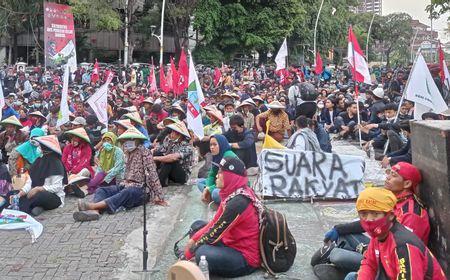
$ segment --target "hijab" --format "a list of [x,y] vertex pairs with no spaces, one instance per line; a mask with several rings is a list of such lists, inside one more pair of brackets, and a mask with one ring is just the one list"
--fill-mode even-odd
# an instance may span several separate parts
[[[37,147],[31,144],[30,141],[27,141],[17,147],[16,150],[21,156],[31,164],[33,164],[38,157],[40,156],[38,152],[37,151]],[[35,128],[31,130],[30,136],[30,140],[34,137],[44,136],[45,132],[40,128]]]
[[246,188],[248,183],[248,178],[229,171],[220,171],[223,172],[224,188],[220,189],[219,196],[220,196],[222,201],[226,201],[224,200],[231,194],[237,190],[241,188]]
[[67,174],[60,155],[44,145],[41,145],[42,153],[42,157],[38,157],[30,167],[29,172],[30,177],[32,182],[32,187],[43,186],[46,178],[51,176],[58,175],[63,176],[63,184],[67,184]]
[[215,138],[217,140],[219,147],[219,154],[213,156],[213,163],[217,164],[218,166],[223,157],[225,152],[226,152],[232,149],[227,139],[222,135],[213,135],[215,136],[211,136],[211,138]]
[[115,156],[115,150],[117,147],[115,146],[117,139],[116,135],[112,132],[108,132],[103,135],[102,139],[103,141],[106,137],[112,140],[112,142],[113,148],[109,151],[103,148],[100,152],[99,157],[99,162],[101,169],[105,171],[106,172],[110,170],[114,167],[115,163],[115,159],[114,154]]

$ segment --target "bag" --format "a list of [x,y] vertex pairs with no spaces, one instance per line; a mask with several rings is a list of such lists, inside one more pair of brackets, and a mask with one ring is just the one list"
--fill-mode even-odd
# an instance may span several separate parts
[[178,259],[184,259],[184,251],[181,249],[180,249],[178,245],[180,241],[181,241],[188,236],[191,238],[196,232],[208,224],[206,222],[202,220],[195,220],[191,225],[187,233],[182,236],[179,240],[175,242],[173,250],[175,255]]
[[288,271],[293,264],[295,259],[297,249],[295,240],[288,227],[285,215],[271,209],[266,208],[263,214],[263,220],[260,229],[260,248],[262,263],[262,267],[270,274],[274,276],[278,273]]

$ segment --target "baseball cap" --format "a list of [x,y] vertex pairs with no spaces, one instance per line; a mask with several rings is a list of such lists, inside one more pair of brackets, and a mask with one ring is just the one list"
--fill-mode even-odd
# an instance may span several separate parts
[[77,125],[81,125],[85,126],[86,125],[86,121],[85,118],[81,117],[77,117],[70,123]]
[[236,157],[227,156],[223,157],[219,164],[219,168],[223,171],[226,171],[234,173],[241,176],[246,176],[246,171],[245,164],[237,157]]
[[416,193],[418,184],[421,182],[422,178],[421,174],[418,168],[415,166],[409,163],[405,162],[400,162],[391,167],[391,170],[397,172],[404,180],[408,180],[412,182],[412,190],[415,194]]

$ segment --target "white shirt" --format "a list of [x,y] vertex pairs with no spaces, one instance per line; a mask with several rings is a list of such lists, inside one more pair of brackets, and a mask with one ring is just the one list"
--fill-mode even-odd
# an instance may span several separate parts
[[[60,199],[62,204],[58,207],[63,207],[64,205],[65,191],[64,193],[63,178],[65,178],[61,175],[54,175],[46,178],[42,187],[47,191],[51,193],[55,193]],[[26,193],[27,193],[32,190],[31,189],[32,181],[30,177],[31,176],[27,176],[27,180],[24,186],[21,190]]]

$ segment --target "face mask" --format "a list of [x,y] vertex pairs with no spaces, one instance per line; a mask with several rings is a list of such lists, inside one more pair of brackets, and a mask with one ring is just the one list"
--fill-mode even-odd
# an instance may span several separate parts
[[107,151],[111,151],[113,147],[114,146],[110,143],[107,142],[103,143],[103,148]]
[[134,141],[133,140],[129,140],[123,143],[125,144],[123,145],[125,150],[129,152],[134,151],[132,150],[136,149],[136,145]]
[[362,228],[373,238],[375,238],[379,236],[384,234],[389,231],[391,225],[391,221],[389,219],[390,215],[386,214],[383,218],[373,221],[366,221],[362,219],[360,221]]
[[41,107],[41,103],[35,103],[34,106],[38,108]]
[[234,115],[234,112],[225,112],[225,116],[228,117],[230,117]]

